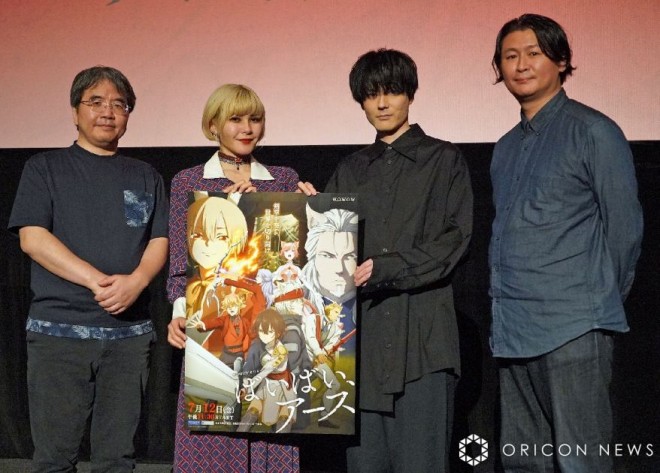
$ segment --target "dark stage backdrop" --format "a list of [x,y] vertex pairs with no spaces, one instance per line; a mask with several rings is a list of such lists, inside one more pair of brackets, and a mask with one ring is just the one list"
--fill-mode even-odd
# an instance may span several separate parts
[[[658,296],[660,249],[660,214],[657,203],[660,192],[660,142],[632,142],[645,218],[645,234],[642,253],[634,286],[626,304],[631,332],[619,337],[616,345],[613,387],[616,435],[616,442],[624,445],[616,460],[621,472],[660,472],[660,420],[657,407],[660,402],[660,300]],[[493,144],[465,144],[460,146],[470,165],[475,196],[474,231],[469,256],[456,273],[454,283],[460,331],[463,376],[458,387],[454,443],[470,434],[476,434],[490,442],[490,458],[475,469],[459,461],[456,451],[452,455],[455,471],[495,472],[497,373],[488,346],[489,314],[487,249],[493,213],[488,172]],[[29,149],[0,149],[0,244],[2,248],[0,255],[0,318],[3,322],[0,341],[0,458],[30,458],[31,448],[26,391],[26,375],[25,322],[29,305],[29,259],[21,253],[17,238],[5,230],[17,185],[25,160],[39,150]],[[152,313],[159,339],[153,350],[152,367],[142,420],[136,440],[139,458],[144,461],[171,462],[177,395],[182,355],[168,346],[166,339],[166,327],[170,319],[171,308],[166,299],[164,287],[166,270],[149,287],[153,294]],[[322,189],[340,158],[360,146],[342,146],[264,147],[256,153],[261,162],[293,166],[302,178]],[[147,161],[160,171],[168,184],[177,171],[206,161],[215,149],[206,148],[132,148],[123,150],[125,154]],[[301,461],[304,469],[341,472],[345,467],[343,451],[350,439],[325,436],[322,442],[315,442],[313,438],[296,438],[302,448]],[[653,444],[653,457],[643,448],[638,456],[629,454],[626,447]]]

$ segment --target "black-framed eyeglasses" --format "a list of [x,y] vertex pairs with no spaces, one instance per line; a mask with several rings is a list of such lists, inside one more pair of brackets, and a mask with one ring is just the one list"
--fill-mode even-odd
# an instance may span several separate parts
[[110,108],[115,114],[124,116],[129,114],[131,110],[130,106],[122,101],[117,100],[109,102],[102,99],[93,99],[79,102],[90,107],[94,113],[102,113],[105,108]]

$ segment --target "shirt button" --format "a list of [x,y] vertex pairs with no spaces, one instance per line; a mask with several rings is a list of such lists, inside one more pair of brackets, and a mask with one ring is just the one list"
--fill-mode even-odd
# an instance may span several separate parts
[[384,313],[384,316],[389,316],[390,314],[390,312],[388,311]]
[[387,248],[383,248],[382,251],[383,253],[387,253],[388,251],[388,249]]
[[392,163],[392,161],[393,160],[389,159],[385,162],[389,165],[393,164]]
[[393,346],[392,345],[391,343],[387,343],[385,346],[385,348],[389,349]]
[[383,218],[382,221],[383,224],[386,224],[387,222],[387,218]]

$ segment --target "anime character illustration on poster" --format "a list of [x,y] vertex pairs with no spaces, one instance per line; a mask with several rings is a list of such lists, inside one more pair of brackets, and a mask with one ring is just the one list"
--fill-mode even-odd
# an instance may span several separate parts
[[353,277],[357,263],[358,231],[357,196],[353,194],[322,194],[312,197],[294,193],[247,193],[236,203],[222,194],[196,192],[189,195],[187,226],[188,259],[186,295],[186,324],[185,391],[188,429],[200,431],[273,433],[335,434],[352,435],[355,431],[356,358],[355,288]]

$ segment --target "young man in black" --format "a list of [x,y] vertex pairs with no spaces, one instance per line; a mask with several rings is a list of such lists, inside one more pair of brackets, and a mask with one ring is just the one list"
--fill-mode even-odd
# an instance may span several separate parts
[[[454,390],[459,370],[458,337],[451,282],[452,271],[466,251],[472,230],[472,193],[467,166],[458,149],[450,143],[427,136],[418,125],[410,125],[408,115],[418,84],[416,65],[408,55],[399,51],[382,49],[362,55],[352,68],[349,79],[352,94],[377,132],[375,143],[342,160],[326,187],[326,192],[357,192],[360,200],[359,217],[365,230],[361,243],[363,260],[355,272],[355,283],[359,289],[360,366],[359,395],[360,438],[358,445],[349,449],[347,455],[349,472],[440,472],[448,470],[448,455],[451,438]],[[316,192],[311,183],[300,183],[301,190],[309,195]]]

